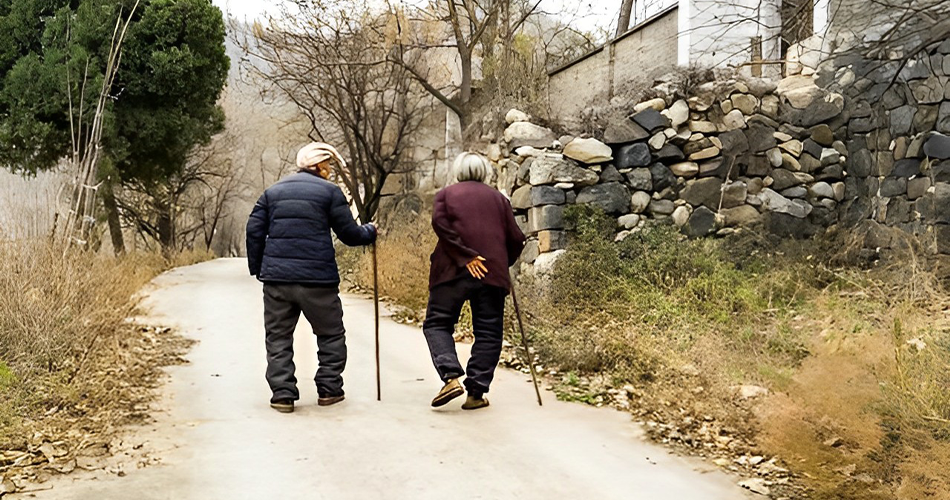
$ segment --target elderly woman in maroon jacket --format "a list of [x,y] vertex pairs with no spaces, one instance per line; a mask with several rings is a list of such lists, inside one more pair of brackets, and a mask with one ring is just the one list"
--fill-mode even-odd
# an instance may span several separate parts
[[[477,154],[463,153],[454,161],[453,172],[458,182],[441,190],[435,197],[432,224],[439,240],[431,257],[430,280],[430,296],[423,328],[434,365],[445,385],[432,402],[432,407],[439,407],[468,391],[468,397],[462,409],[475,409],[488,406],[487,393],[502,350],[503,324],[505,299],[511,287],[509,267],[515,263],[524,248],[525,237],[515,222],[510,204],[506,197],[486,183],[491,173],[491,167],[485,158]],[[467,300],[470,304],[475,339],[466,371],[462,368],[454,345],[453,333],[463,305]],[[458,379],[466,375],[464,391]]]

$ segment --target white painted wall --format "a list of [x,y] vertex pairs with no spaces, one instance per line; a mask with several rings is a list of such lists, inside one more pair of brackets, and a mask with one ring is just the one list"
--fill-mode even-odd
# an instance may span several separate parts
[[[680,16],[687,23],[680,22],[681,42],[688,45],[688,63],[706,67],[738,67],[751,61],[751,38],[758,36],[763,39],[762,56],[764,60],[778,60],[781,53],[779,39],[781,28],[780,0],[680,0]],[[777,73],[779,68],[766,65],[763,73]],[[684,64],[686,47],[680,46],[680,65]],[[744,66],[744,73],[750,72],[748,66]]]

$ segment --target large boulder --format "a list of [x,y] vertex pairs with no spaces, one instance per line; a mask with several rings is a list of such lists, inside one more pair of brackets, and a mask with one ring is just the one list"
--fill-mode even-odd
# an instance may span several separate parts
[[650,138],[650,134],[640,126],[627,117],[620,116],[615,118],[610,121],[604,135],[604,142],[611,145],[626,144]]
[[719,228],[719,221],[715,213],[711,210],[705,207],[698,207],[691,214],[687,223],[683,228],[684,232],[691,237],[704,237],[712,234]]
[[686,178],[690,178],[696,176],[699,171],[699,165],[694,162],[679,162],[681,163],[676,163],[670,166],[671,171],[677,176]]
[[550,186],[532,186],[530,192],[530,202],[531,206],[551,205],[560,205],[565,203],[566,199],[565,192],[561,189]]
[[753,122],[749,126],[745,131],[749,150],[754,153],[761,153],[776,147],[777,143],[774,134],[775,130],[769,127]]
[[935,127],[937,131],[944,133],[950,133],[950,100],[946,100],[940,106],[938,112],[938,119]]
[[616,167],[612,165],[608,165],[604,167],[600,175],[600,183],[609,182],[621,182],[624,180],[624,176],[620,174]]
[[663,199],[659,200],[654,200],[650,202],[648,209],[651,214],[655,216],[669,216],[675,211],[676,207],[673,201]]
[[527,122],[515,122],[508,126],[504,133],[505,142],[509,145],[510,150],[514,150],[523,146],[529,146],[537,148],[550,148],[556,139],[554,132],[547,128],[543,127]]
[[722,154],[729,156],[738,156],[746,153],[749,149],[749,142],[746,136],[746,133],[740,130],[734,130],[723,133],[718,137],[722,145]]
[[647,192],[641,191],[636,191],[631,197],[631,202],[630,209],[633,214],[642,214],[649,206],[653,198]]
[[510,199],[510,202],[513,209],[520,210],[531,208],[532,205],[531,200],[531,194],[532,186],[526,185],[515,190]]
[[567,160],[547,157],[539,157],[532,162],[528,180],[530,184],[536,186],[563,183],[570,183],[581,186],[587,186],[596,184],[600,177],[593,171],[579,167]]
[[585,204],[600,208],[605,212],[613,214],[622,213],[627,213],[630,207],[631,195],[628,189],[622,183],[612,182],[586,187],[578,194],[576,202],[579,204]]
[[586,164],[598,164],[608,162],[613,160],[612,151],[610,147],[597,139],[590,138],[584,139],[580,138],[576,138],[564,147],[562,154],[565,156]]
[[909,105],[904,105],[890,111],[890,131],[896,136],[907,135],[911,130],[914,116],[916,112],[916,107]]
[[654,133],[663,129],[669,128],[671,124],[669,119],[662,115],[656,109],[648,108],[635,114],[632,118],[635,122],[650,133]]
[[930,177],[920,177],[907,182],[907,191],[908,199],[912,200],[916,200],[924,196],[930,188],[932,184]]
[[749,116],[753,115],[758,109],[759,101],[755,96],[747,94],[734,94],[731,98],[731,102],[734,108],[741,111],[744,115]]
[[789,103],[794,108],[800,110],[806,109],[812,104],[824,95],[824,91],[819,88],[815,83],[813,78],[797,76],[793,76],[784,79],[779,82],[777,89],[777,93]]
[[921,104],[938,104],[945,98],[945,86],[946,79],[933,75],[925,80],[916,80],[909,83],[911,90],[916,101]]
[[686,123],[689,118],[689,108],[687,102],[683,100],[677,100],[668,110],[667,115],[673,128],[677,128]]
[[722,187],[722,208],[733,208],[745,204],[748,194],[748,188],[747,183],[740,181],[730,183]]
[[808,189],[810,195],[815,198],[835,198],[835,194],[834,190],[832,186],[826,182],[817,182]]
[[683,151],[678,147],[672,144],[667,144],[654,153],[657,160],[665,163],[682,161],[685,157]]
[[638,113],[645,110],[650,109],[657,111],[662,111],[666,108],[666,104],[664,99],[658,97],[644,101],[639,103],[634,106],[634,112]]
[[644,143],[635,143],[619,148],[616,153],[616,159],[615,163],[617,168],[621,169],[643,167],[650,165],[652,158],[651,152],[649,146]]
[[904,159],[895,163],[891,175],[898,177],[909,178],[919,175],[920,171],[921,161],[917,159]]
[[543,230],[558,229],[564,228],[563,206],[557,205],[547,205],[536,207],[529,210],[528,223],[528,229],[530,233],[536,233]]
[[722,181],[715,177],[709,177],[687,182],[685,187],[680,194],[681,198],[691,205],[696,206],[702,205],[715,210],[718,210],[722,194]]
[[934,187],[933,201],[934,205],[934,212],[933,217],[936,222],[944,224],[950,224],[950,184],[941,182],[939,182]]
[[744,205],[733,208],[722,209],[721,213],[725,226],[729,227],[746,226],[754,225],[761,220],[760,212],[750,205]]
[[653,191],[654,188],[652,174],[650,170],[646,168],[636,168],[626,174],[627,183],[632,189],[640,191]]
[[812,205],[803,200],[791,200],[769,188],[765,188],[758,196],[762,201],[764,206],[768,211],[778,213],[789,215],[795,218],[802,219],[806,218],[813,210]]
[[668,167],[659,163],[655,163],[649,167],[653,184],[653,190],[658,192],[663,190],[676,184],[676,177]]
[[822,146],[830,147],[835,140],[834,133],[827,124],[820,124],[807,129],[811,139],[816,143]]
[[512,109],[508,111],[505,117],[506,123],[510,125],[519,122],[530,122],[530,117],[528,114],[516,109]]
[[798,124],[805,127],[809,127],[826,121],[838,116],[843,112],[845,103],[842,95],[835,93],[827,93],[823,97],[812,102],[799,116]]
[[737,109],[733,109],[722,118],[722,123],[725,130],[728,131],[741,129],[746,126],[746,121],[742,112]]
[[949,137],[937,132],[933,132],[929,136],[924,144],[923,149],[925,155],[929,158],[943,160],[950,159],[950,137]]
[[782,191],[791,187],[802,185],[812,180],[812,176],[798,172],[793,172],[783,169],[776,169],[772,171],[771,176],[773,180],[772,189],[778,191]]

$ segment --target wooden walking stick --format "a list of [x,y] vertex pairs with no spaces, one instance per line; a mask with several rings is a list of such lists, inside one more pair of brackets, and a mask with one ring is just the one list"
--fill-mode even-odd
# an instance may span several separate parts
[[377,244],[374,240],[372,247],[374,302],[375,336],[375,356],[376,378],[377,401],[381,401],[381,385],[380,362],[380,338],[379,334],[380,330],[379,301],[378,269],[377,250]]
[[523,324],[522,315],[515,291],[514,279],[512,281],[511,294],[522,340],[522,341],[530,371],[539,406],[543,406],[542,400],[537,377],[526,334]]

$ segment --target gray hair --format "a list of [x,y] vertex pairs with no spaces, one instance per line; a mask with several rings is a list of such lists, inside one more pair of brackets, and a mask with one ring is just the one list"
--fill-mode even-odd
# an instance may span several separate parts
[[473,181],[487,183],[493,170],[487,158],[477,153],[461,153],[455,160],[453,164],[453,170],[454,176],[457,182]]

